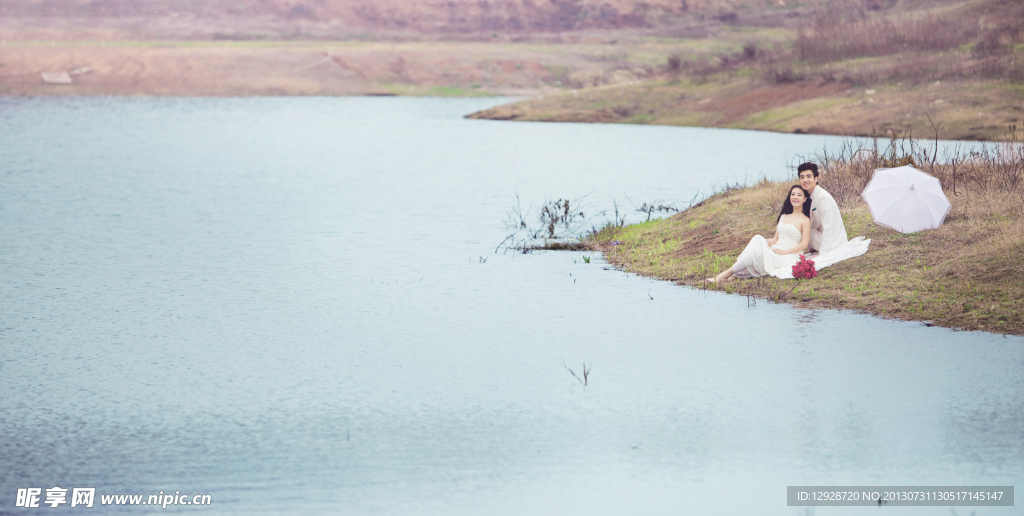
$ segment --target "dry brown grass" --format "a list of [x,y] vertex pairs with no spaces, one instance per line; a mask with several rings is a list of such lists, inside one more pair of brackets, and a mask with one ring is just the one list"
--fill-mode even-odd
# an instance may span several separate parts
[[[1014,55],[1014,46],[1024,40],[1024,4],[1016,0],[985,0],[955,4],[924,11],[890,15],[869,14],[864,12],[827,11],[808,27],[799,32],[793,51],[800,60],[816,64],[868,57],[903,55],[896,66],[882,66],[875,70],[866,70],[870,76],[861,82],[884,80],[922,82],[940,79],[975,77],[1004,78],[1016,82],[1024,81],[1024,62]],[[850,79],[858,79],[855,73]]]
[[833,5],[798,26],[791,46],[763,45],[751,40],[739,51],[731,53],[699,54],[678,64],[678,57],[671,56],[664,69],[669,77],[680,69],[693,81],[701,83],[745,69],[754,69],[763,82],[770,84],[787,84],[811,81],[825,83],[836,81],[853,86],[863,86],[882,82],[920,84],[937,80],[984,78],[1024,83],[1024,61],[1020,49],[1024,36],[1024,4],[1016,0],[977,0],[906,10],[870,11],[862,4],[852,8]]
[[102,23],[105,18],[133,18],[144,27],[155,19],[174,17],[216,19],[224,27],[234,28],[269,21],[296,24],[334,25],[333,29],[381,30],[386,29],[432,33],[455,33],[505,31],[543,31],[647,26],[665,16],[680,16],[687,13],[679,0],[608,0],[596,3],[579,0],[553,0],[541,2],[526,0],[504,0],[500,2],[473,0],[448,0],[441,2],[418,0],[317,0],[313,1],[271,0],[248,2],[228,0],[0,0],[0,17],[77,17],[98,19]]
[[[894,16],[885,16],[858,10],[846,11],[835,9],[825,11],[800,31],[794,48],[799,58],[820,63],[860,57],[889,55],[904,52],[926,52],[948,50],[979,37],[985,31],[978,22],[979,16],[973,12],[969,14],[963,11],[974,11],[973,6],[959,6],[954,9],[943,9],[922,14],[905,14]],[[1010,1],[989,2],[994,6],[1001,5],[1010,10],[1015,7]]]
[[[894,318],[924,321],[932,325],[1024,335],[1024,147],[1018,142],[1003,143],[983,153],[947,152],[946,158],[929,146],[915,141],[897,142],[895,153],[847,152],[825,157],[821,184],[838,198],[849,235],[872,238],[869,253],[822,270],[818,278],[797,281],[766,278],[733,281],[720,286],[705,283],[705,278],[729,267],[754,233],[769,235],[782,200],[792,182],[762,182],[751,187],[723,192],[676,216],[623,228],[609,228],[593,236],[591,244],[606,251],[607,260],[630,271],[699,288],[715,289],[780,302],[797,302],[817,307],[854,309]],[[953,207],[942,228],[905,235],[875,224],[859,195],[874,169],[911,160],[940,179]],[[612,238],[622,243],[616,246],[605,245]]]
[[1004,138],[1006,124],[1020,124],[1024,86],[1024,3],[1017,0],[970,0],[953,2],[903,2],[896,7],[871,11],[863,1],[836,2],[772,35],[767,32],[723,32],[713,38],[717,45],[683,47],[665,56],[664,64],[637,74],[643,84],[572,85],[581,89],[570,94],[551,94],[472,115],[477,118],[517,120],[653,124],[739,128],[790,132],[863,136],[928,128],[928,118],[944,122],[939,134],[942,139],[990,140]]
[[823,11],[810,23],[801,28],[790,52],[776,53],[767,65],[762,68],[762,77],[769,82],[790,82],[802,80],[837,80],[856,86],[882,82],[919,84],[936,80],[982,78],[1024,82],[1024,59],[1015,51],[1024,40],[1024,4],[1016,0],[978,0],[908,12],[879,13],[858,9],[835,8]]

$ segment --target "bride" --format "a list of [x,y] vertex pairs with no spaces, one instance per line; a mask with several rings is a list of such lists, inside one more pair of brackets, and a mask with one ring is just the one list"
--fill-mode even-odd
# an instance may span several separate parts
[[799,260],[799,255],[808,247],[810,235],[810,210],[811,204],[810,195],[799,185],[794,185],[790,190],[783,204],[779,217],[775,235],[767,240],[760,235],[755,235],[737,259],[736,263],[730,268],[708,281],[717,282],[726,281],[735,278],[749,278],[768,275],[777,276],[781,273],[787,273]]

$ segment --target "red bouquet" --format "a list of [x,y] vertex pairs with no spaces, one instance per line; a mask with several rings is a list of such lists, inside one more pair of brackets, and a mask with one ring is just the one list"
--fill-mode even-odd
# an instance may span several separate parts
[[807,260],[805,256],[801,254],[799,257],[800,258],[797,264],[792,266],[793,277],[799,279],[809,279],[817,276],[818,274],[816,269],[812,260]]

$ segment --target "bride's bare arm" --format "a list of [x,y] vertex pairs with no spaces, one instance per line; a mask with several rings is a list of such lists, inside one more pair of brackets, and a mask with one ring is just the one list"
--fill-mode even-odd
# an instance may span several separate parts
[[[799,228],[801,232],[801,241],[797,246],[787,249],[776,249],[772,250],[777,254],[782,255],[792,254],[802,252],[806,249],[809,244],[810,228],[810,220],[806,218],[799,223]],[[778,230],[775,235],[778,236]]]
[[778,241],[779,237],[779,233],[777,228],[776,231],[773,237],[767,241],[768,245],[771,246],[775,245]]

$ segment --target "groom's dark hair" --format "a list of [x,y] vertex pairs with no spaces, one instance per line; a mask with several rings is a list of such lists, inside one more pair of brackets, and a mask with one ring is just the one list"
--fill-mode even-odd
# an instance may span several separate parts
[[807,170],[811,170],[816,178],[819,176],[818,166],[814,163],[810,162],[806,162],[798,166],[797,173],[798,171],[798,176],[803,171]]

